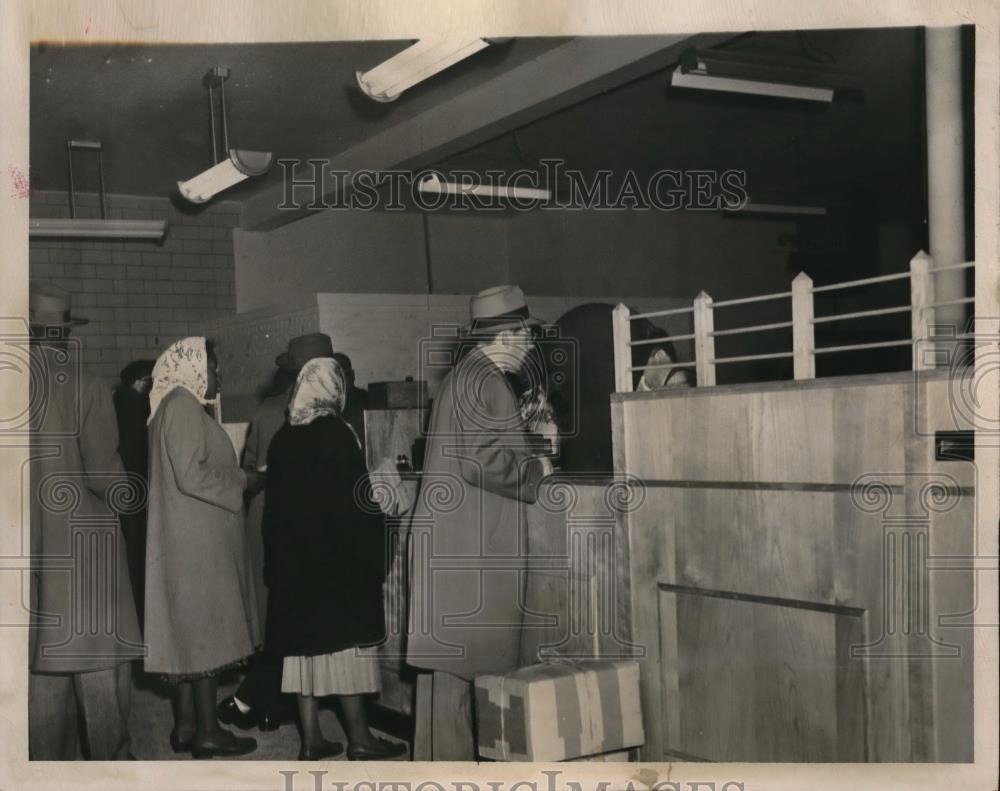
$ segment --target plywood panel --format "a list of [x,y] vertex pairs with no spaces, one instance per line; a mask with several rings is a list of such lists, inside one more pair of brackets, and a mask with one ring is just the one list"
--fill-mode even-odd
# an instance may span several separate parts
[[[832,444],[831,396],[825,391],[802,393],[788,390],[779,394],[736,394],[673,399],[637,401],[629,404],[629,438],[632,454],[630,472],[642,478],[751,481],[789,480],[783,471],[795,470],[802,476],[792,480],[829,481],[831,472],[823,465],[829,463]],[[795,442],[760,443],[760,437],[795,437]]]
[[[644,506],[628,514],[633,636],[648,651],[643,666],[643,701],[648,741],[642,757],[648,761],[673,755],[715,758],[698,752],[714,744],[720,754],[747,751],[747,760],[766,760],[786,751],[833,760],[912,761],[970,760],[973,691],[971,613],[975,606],[973,581],[975,465],[934,460],[933,431],[967,427],[955,405],[955,385],[938,373],[926,376],[896,375],[615,397],[615,459],[620,471],[643,479],[647,487]],[[826,666],[830,686],[808,686],[808,696],[823,701],[831,717],[815,727],[797,730],[805,720],[787,721],[767,707],[801,692],[777,657],[785,651]],[[715,667],[725,686],[750,692],[720,701],[718,718],[735,725],[699,724],[695,730],[715,741],[692,741],[691,723],[704,715],[704,696],[715,692],[698,674],[727,653],[756,667]],[[762,705],[778,736],[754,733]],[[710,603],[676,604],[692,597],[713,598]],[[700,644],[715,646],[695,660]],[[675,594],[660,595],[664,584]]]
[[685,488],[677,491],[674,508],[684,521],[676,536],[676,581],[683,585],[816,602],[834,603],[834,566],[833,493],[826,492]]
[[831,761],[864,754],[864,731],[857,715],[863,708],[863,674],[842,671],[844,642],[838,633],[852,631],[852,625],[837,626],[842,618],[860,624],[859,615],[839,614],[776,604],[665,590],[660,595],[673,600],[676,611],[680,715],[680,743],[666,745],[666,749],[719,761]]

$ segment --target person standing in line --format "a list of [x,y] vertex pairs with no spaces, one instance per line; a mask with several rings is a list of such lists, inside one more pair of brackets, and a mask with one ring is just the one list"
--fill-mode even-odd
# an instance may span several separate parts
[[[442,382],[434,402],[428,431],[421,487],[411,524],[412,561],[407,663],[432,672],[430,700],[418,700],[418,706],[430,706],[432,760],[476,760],[472,684],[475,675],[509,673],[519,666],[527,545],[523,504],[535,502],[539,481],[552,471],[551,462],[527,436],[518,401],[506,375],[520,370],[531,351],[537,320],[531,317],[520,287],[502,286],[482,291],[470,301],[471,323],[465,336],[469,349]],[[454,569],[454,558],[462,557],[464,569]]]
[[[148,485],[148,447],[147,424],[149,416],[149,393],[152,383],[152,372],[155,360],[143,360],[131,361],[120,373],[120,383],[114,391],[114,404],[117,418],[118,434],[118,450],[126,472],[139,478],[142,482],[144,490]],[[146,523],[147,512],[144,498],[141,511],[121,514],[121,524],[127,551],[129,573],[136,603],[144,602]],[[143,609],[140,605],[138,609],[139,627],[143,628]]]
[[86,756],[93,760],[131,759],[128,723],[131,698],[131,661],[143,655],[142,645],[118,513],[139,506],[146,496],[140,482],[127,478],[117,451],[118,435],[110,386],[79,367],[69,339],[72,328],[88,321],[72,316],[70,295],[61,289],[31,284],[29,296],[30,352],[30,478],[31,614],[29,634],[30,669],[28,695],[29,757],[33,760],[75,760],[78,747],[78,724],[82,725]]
[[342,416],[347,388],[341,369],[333,359],[313,359],[299,373],[290,403],[288,423],[277,433],[270,446],[264,524],[270,590],[266,636],[267,651],[282,658],[282,692],[297,694],[302,742],[298,760],[317,760],[341,754],[343,745],[323,738],[318,719],[319,698],[335,695],[340,704],[349,740],[348,760],[381,760],[405,754],[406,745],[375,738],[368,725],[364,695],[380,691],[379,665],[374,646],[385,639],[386,629],[382,586],[386,576],[386,526],[374,496],[359,441]]
[[[332,341],[325,333],[311,333],[290,339],[287,349],[275,358],[276,369],[270,392],[260,403],[251,420],[241,466],[248,471],[265,472],[268,465],[268,450],[273,438],[286,422],[290,392],[300,370],[311,359],[333,357]],[[253,657],[238,689],[219,703],[217,713],[222,723],[246,730],[257,728],[262,731],[272,731],[295,719],[295,706],[290,697],[281,694],[281,659],[261,650]],[[262,524],[266,498],[262,480],[259,486],[248,490],[248,504],[246,526],[260,626],[262,634],[267,611],[268,589],[264,580],[264,550]]]
[[234,757],[252,752],[257,746],[255,739],[238,737],[220,726],[216,713],[217,682],[220,671],[243,664],[261,642],[242,512],[244,490],[259,483],[260,473],[245,471],[239,467],[229,436],[205,408],[218,395],[220,380],[215,352],[203,337],[190,337],[173,343],[159,358],[154,368],[149,429],[150,455],[150,484],[146,576],[146,672],[159,674],[174,685],[175,724],[169,739],[174,752],[191,752],[195,758]]

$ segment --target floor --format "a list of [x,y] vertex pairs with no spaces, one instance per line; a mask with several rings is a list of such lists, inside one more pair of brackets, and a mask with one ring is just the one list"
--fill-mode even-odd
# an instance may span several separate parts
[[[189,754],[175,755],[169,746],[169,734],[173,724],[172,710],[166,687],[140,677],[134,684],[131,710],[130,729],[132,744],[132,752],[138,760],[192,760]],[[258,749],[242,760],[295,760],[299,749],[299,737],[295,724],[289,724],[270,732],[232,730],[239,735],[253,736],[258,741]],[[335,713],[329,710],[320,710],[321,726],[325,737],[330,740],[339,741],[346,746],[344,731]],[[219,700],[234,693],[240,679],[235,674],[224,680],[219,689]],[[392,740],[389,736],[376,731],[377,735]],[[346,760],[346,756],[342,755],[334,760]]]

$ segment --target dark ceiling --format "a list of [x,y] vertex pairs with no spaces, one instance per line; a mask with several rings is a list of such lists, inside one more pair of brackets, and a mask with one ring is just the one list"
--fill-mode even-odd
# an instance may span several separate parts
[[[196,175],[211,163],[208,93],[201,79],[215,65],[230,67],[231,77],[226,84],[230,145],[236,148],[271,151],[278,157],[325,157],[520,64],[563,42],[565,39],[519,39],[492,46],[428,80],[393,103],[381,104],[364,97],[356,85],[354,71],[365,71],[407,47],[411,42],[391,41],[274,44],[135,46],[38,44],[32,48],[30,96],[30,162],[33,187],[40,189],[67,188],[66,141],[72,139],[102,140],[108,193],[164,195],[176,190],[176,182]],[[239,199],[281,178],[281,169],[274,167],[269,175],[226,192],[227,199]],[[78,188],[87,192],[88,185],[85,160],[81,159]]]
[[587,174],[603,168],[620,175],[631,168],[643,181],[656,170],[745,170],[748,190],[754,202],[849,207],[890,220],[923,215],[924,205],[922,70],[918,30],[911,28],[746,34],[727,42],[723,48],[804,62],[815,61],[843,72],[848,87],[829,104],[670,87],[671,67],[659,71],[530,124],[517,131],[445,161],[442,168],[484,168],[498,163],[515,167],[546,158],[559,158]]
[[[506,135],[450,159],[442,165],[480,168],[557,156],[581,171],[634,169],[641,176],[659,169],[745,169],[751,198],[760,202],[848,204],[886,218],[921,218],[924,204],[920,39],[918,29],[893,29],[746,34],[735,36],[724,47],[832,66],[849,74],[852,88],[830,105],[671,88],[667,68],[528,124],[516,135]],[[409,42],[199,46],[35,46],[31,61],[31,167],[34,186],[54,190],[66,187],[65,140],[93,137],[105,141],[108,192],[164,196],[210,163],[207,93],[200,80],[211,65],[229,65],[234,76],[227,84],[231,144],[241,148],[269,150],[282,157],[331,156],[364,138],[464,91],[563,42],[555,39],[522,39],[489,48],[404,94],[399,101],[384,106],[367,99],[354,87],[354,70],[365,70],[403,49]],[[281,177],[276,167],[270,174],[229,191],[226,198],[239,200]]]

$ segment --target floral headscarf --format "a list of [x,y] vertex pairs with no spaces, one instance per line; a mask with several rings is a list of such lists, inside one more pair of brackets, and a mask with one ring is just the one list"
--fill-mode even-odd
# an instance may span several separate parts
[[153,381],[150,393],[150,416],[147,423],[151,422],[160,404],[167,394],[178,387],[186,389],[203,404],[211,403],[205,397],[208,381],[208,360],[205,338],[196,336],[182,339],[170,345],[158,358],[153,369],[152,376]]
[[299,374],[289,403],[289,423],[294,426],[309,424],[318,417],[326,415],[340,416],[344,409],[346,398],[346,382],[341,367],[332,358],[314,358],[305,364]]

